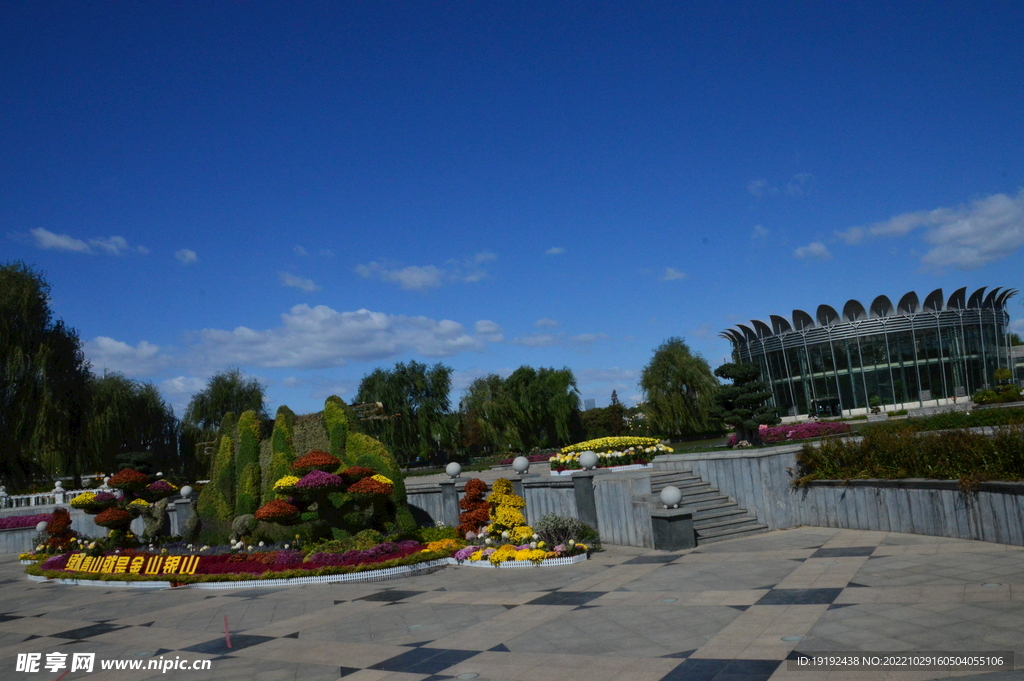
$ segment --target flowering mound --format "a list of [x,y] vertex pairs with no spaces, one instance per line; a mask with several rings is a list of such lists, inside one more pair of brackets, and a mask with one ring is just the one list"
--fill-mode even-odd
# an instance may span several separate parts
[[125,529],[131,522],[132,516],[129,512],[115,507],[111,507],[101,512],[94,517],[94,521],[97,525],[113,529]]
[[459,536],[468,538],[470,533],[475,537],[483,526],[487,524],[489,517],[489,504],[484,500],[484,496],[487,491],[487,484],[480,479],[474,478],[467,481],[465,485],[465,496],[460,500],[459,505],[463,510],[459,517],[460,523],[457,529]]
[[581,452],[591,450],[597,454],[597,467],[602,468],[635,464],[647,464],[656,456],[674,451],[653,438],[631,437],[608,437],[588,441],[564,448],[549,459],[551,468],[559,472],[582,468],[579,459]]
[[146,487],[145,491],[151,495],[161,497],[166,497],[178,491],[178,487],[167,481],[163,480],[157,480]]
[[378,495],[390,495],[392,490],[391,486],[382,483],[372,477],[370,478],[365,478],[354,484],[348,488],[348,492],[355,494]]
[[339,489],[344,484],[343,479],[339,476],[328,473],[318,469],[314,469],[293,485],[297,490],[310,491],[327,491]]
[[274,483],[273,488],[277,493],[286,493],[291,491],[300,480],[301,479],[297,476],[288,475],[281,478]]
[[344,469],[338,474],[344,479],[346,483],[351,484],[358,482],[365,478],[372,477],[375,475],[375,471],[370,468],[355,466]]
[[282,523],[292,520],[298,516],[299,510],[294,506],[282,500],[274,500],[269,502],[256,511],[254,515],[257,520]]
[[[759,429],[759,433],[764,444],[770,443],[799,440],[851,432],[851,426],[845,423],[837,422],[807,422],[795,425],[784,425]],[[737,443],[737,438],[734,434],[728,441],[728,445],[734,447]]]
[[321,450],[311,450],[311,451],[295,460],[292,464],[292,467],[297,470],[316,469],[324,470],[329,469],[336,469],[342,464],[337,458],[330,454]]
[[150,477],[138,471],[126,468],[111,477],[107,484],[111,487],[122,490],[135,492],[144,489],[149,482]]
[[560,451],[564,454],[573,453],[580,453],[587,450],[598,452],[620,451],[630,447],[650,447],[658,444],[659,440],[655,438],[624,436],[604,437],[586,441],[565,447]]

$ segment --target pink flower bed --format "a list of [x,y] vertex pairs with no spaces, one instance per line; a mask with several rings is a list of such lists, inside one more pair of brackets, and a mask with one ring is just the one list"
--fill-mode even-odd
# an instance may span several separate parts
[[[849,424],[838,422],[806,422],[801,424],[791,425],[784,425],[760,429],[760,435],[764,443],[769,444],[779,442],[799,440],[846,433],[850,432],[851,428]],[[728,446],[733,446],[738,443],[736,435],[731,435],[728,441]]]
[[50,522],[52,518],[51,514],[37,514],[33,515],[9,516],[0,518],[0,530],[12,529],[33,528],[40,522]]

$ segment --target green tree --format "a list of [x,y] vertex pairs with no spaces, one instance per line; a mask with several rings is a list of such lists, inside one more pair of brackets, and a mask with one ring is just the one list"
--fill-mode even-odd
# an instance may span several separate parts
[[283,477],[294,474],[291,465],[296,459],[293,448],[293,422],[295,415],[289,407],[282,405],[277,411],[271,436],[271,459],[268,471],[263,476],[263,504],[276,499],[276,494],[273,489],[274,483]]
[[125,466],[130,466],[148,474],[163,470],[169,471],[178,468],[178,423],[171,409],[154,384],[130,379],[119,373],[106,373],[101,377],[91,376],[88,384],[89,404],[85,435],[90,458],[103,470],[110,471]]
[[713,411],[714,415],[725,423],[734,426],[738,441],[746,441],[753,445],[761,444],[759,425],[773,425],[780,422],[777,410],[767,405],[771,392],[765,384],[759,380],[760,370],[755,365],[743,363],[727,363],[715,369],[715,375],[733,382],[720,388],[717,395],[718,406]]
[[479,378],[470,385],[460,403],[463,434],[472,438],[472,446],[488,453],[496,453],[510,451],[526,451],[536,448],[563,446],[583,437],[583,430],[579,409],[579,394],[573,373],[568,369],[542,368],[538,370],[528,366],[522,366],[505,379],[493,374]]
[[235,458],[236,485],[235,508],[235,516],[254,513],[260,505],[261,491],[261,482],[259,458],[259,450],[261,430],[261,425],[254,410],[247,410],[240,416],[238,424],[238,446]]
[[581,412],[581,417],[585,439],[593,439],[603,437],[620,436],[626,434],[629,428],[626,422],[626,409],[618,399],[617,392],[613,390],[609,407],[592,409]]
[[715,396],[719,386],[708,363],[700,354],[692,353],[682,338],[672,336],[657,348],[651,360],[642,372],[639,385],[645,396],[643,409],[652,432],[669,437],[679,437],[716,430],[719,426],[711,413],[715,405]]
[[1024,345],[1024,341],[1018,333],[1009,333],[1009,344],[1012,346],[1019,346]]
[[7,486],[22,484],[39,474],[70,474],[80,485],[80,476],[94,464],[84,434],[88,397],[89,366],[85,358],[77,332],[59,320],[53,320],[49,304],[49,286],[42,275],[20,261],[0,266],[0,477]]
[[451,444],[455,425],[450,409],[451,368],[439,363],[429,367],[411,360],[408,364],[398,362],[392,370],[377,369],[362,378],[356,398],[357,403],[381,402],[384,406],[384,414],[392,418],[365,421],[362,426],[368,434],[382,441],[400,462],[407,464],[419,457],[426,460],[441,458],[441,452]]
[[[225,414],[232,412],[237,415],[252,409],[260,421],[267,418],[265,407],[265,387],[253,378],[246,378],[238,368],[232,368],[215,374],[209,380],[205,389],[193,395],[185,411],[181,425],[183,449],[194,451],[201,467],[208,465],[209,460],[206,456],[206,449],[216,449],[217,443],[208,444],[217,438],[217,430]],[[205,442],[207,446],[196,446]]]

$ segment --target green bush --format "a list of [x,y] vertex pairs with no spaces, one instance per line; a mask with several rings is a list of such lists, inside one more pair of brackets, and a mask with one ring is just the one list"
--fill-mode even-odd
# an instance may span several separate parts
[[333,395],[327,398],[324,408],[324,424],[330,440],[330,453],[341,461],[351,463],[346,455],[346,451],[349,438],[349,425],[344,402],[338,397]]
[[271,437],[271,459],[269,468],[262,477],[262,485],[263,491],[262,500],[264,504],[276,499],[276,494],[273,489],[273,484],[282,477],[293,473],[291,466],[296,457],[292,448],[292,428],[294,413],[286,406],[282,406],[278,409],[275,419]]
[[243,413],[239,419],[238,426],[239,444],[235,460],[236,482],[235,515],[240,516],[254,513],[260,505],[261,492],[259,459],[260,425],[257,414],[250,410]]
[[800,470],[797,485],[820,479],[885,479],[918,478],[970,481],[987,480],[1019,480],[1024,478],[1024,424],[998,426],[994,437],[964,429],[919,433],[911,429],[871,428],[862,430],[864,437],[859,442],[849,438],[825,439],[817,446],[807,443],[797,457]]
[[205,485],[199,496],[197,503],[197,512],[203,520],[230,522],[234,515],[235,464],[234,460],[233,439],[225,434],[221,437],[219,449],[214,457],[209,483]]
[[921,417],[915,417],[893,422],[881,422],[868,425],[860,429],[859,434],[866,436],[870,433],[882,431],[894,432],[906,430],[923,431],[944,430],[988,426],[997,426],[1024,423],[1024,408],[1006,408],[1004,409],[978,410],[969,412],[955,411],[947,412]]
[[430,526],[428,527],[419,528],[416,532],[417,537],[422,543],[426,543],[448,539],[460,540],[456,529],[448,526]]
[[981,390],[975,393],[972,399],[977,404],[982,405],[1008,403],[1017,402],[1023,399],[1020,388],[1012,384],[998,386],[995,390]]
[[559,544],[565,544],[572,540],[578,543],[582,543],[593,549],[598,549],[600,545],[600,538],[597,530],[575,518],[558,516],[554,514],[546,514],[538,520],[533,529],[539,536],[541,541],[546,543],[549,549]]

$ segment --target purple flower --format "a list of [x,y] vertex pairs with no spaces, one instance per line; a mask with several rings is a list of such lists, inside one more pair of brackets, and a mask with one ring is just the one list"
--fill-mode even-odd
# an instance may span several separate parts
[[466,560],[474,553],[483,547],[477,546],[473,546],[471,545],[459,550],[455,553],[453,557],[457,560],[461,561]]
[[34,515],[10,516],[0,518],[0,529],[10,529],[33,528],[40,522],[50,522],[52,518],[51,514],[38,514]]
[[295,485],[296,489],[311,490],[323,490],[340,488],[344,482],[340,476],[335,475],[318,470],[314,470],[302,477]]
[[166,481],[164,480],[158,480],[148,486],[146,489],[151,492],[174,492],[176,488]]
[[100,492],[95,495],[94,503],[101,503],[115,501],[119,498],[116,495],[110,492]]

